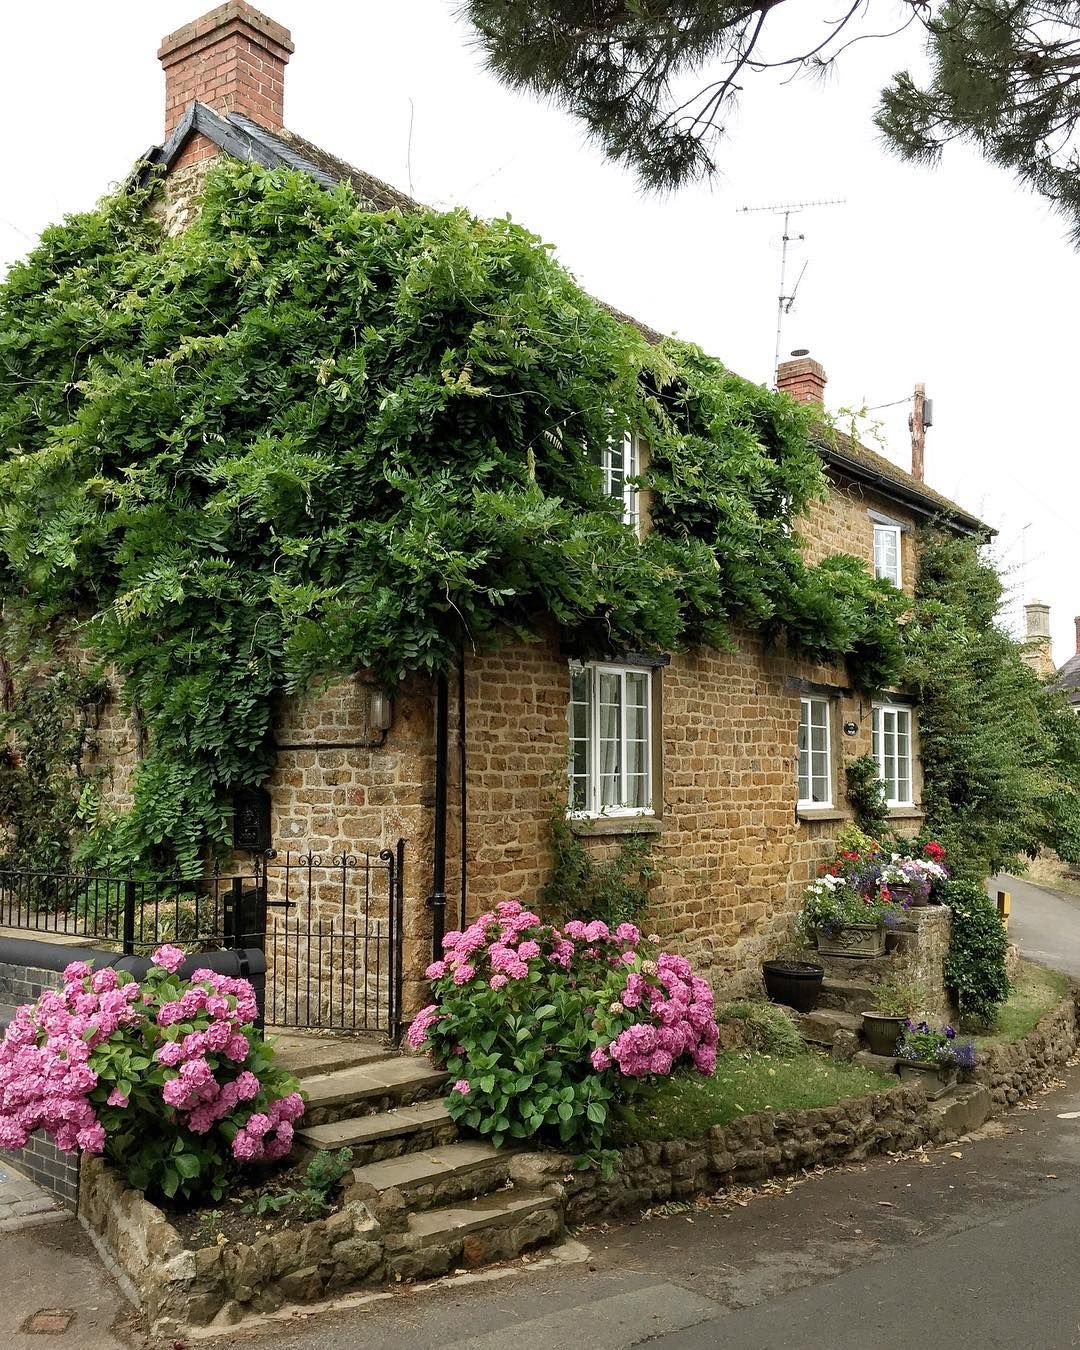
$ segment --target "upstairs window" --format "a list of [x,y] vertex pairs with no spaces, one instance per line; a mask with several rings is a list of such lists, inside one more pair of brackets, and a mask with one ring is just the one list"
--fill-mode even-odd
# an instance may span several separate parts
[[885,785],[886,804],[890,807],[913,806],[913,785],[912,710],[907,707],[889,704],[876,704],[872,711],[872,750],[878,765],[879,775]]
[[640,490],[628,480],[635,479],[641,472],[641,439],[633,433],[626,433],[621,442],[614,442],[605,447],[601,456],[601,467],[605,494],[621,502],[624,521],[639,534],[641,529]]
[[572,662],[570,666],[569,741],[569,804],[572,814],[591,816],[651,813],[653,798],[651,669],[610,664]]
[[902,542],[903,532],[900,526],[874,523],[874,559],[875,577],[889,581],[898,588],[902,588],[903,579],[902,562]]
[[803,807],[832,806],[832,775],[830,733],[830,707],[827,699],[807,697],[801,700],[798,745],[798,806]]

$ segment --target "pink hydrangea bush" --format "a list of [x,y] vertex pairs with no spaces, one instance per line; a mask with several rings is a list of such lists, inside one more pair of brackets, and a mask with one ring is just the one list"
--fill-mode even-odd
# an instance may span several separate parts
[[186,956],[180,948],[166,945],[154,952],[153,964],[141,984],[128,973],[74,962],[65,969],[63,990],[43,992],[36,1004],[19,1007],[0,1044],[0,1147],[21,1148],[35,1130],[43,1130],[63,1151],[102,1153],[121,1169],[132,1187],[187,1199],[205,1192],[219,1199],[238,1164],[284,1158],[291,1149],[294,1124],[305,1108],[294,1079],[273,1064],[273,1052],[255,1031],[256,999],[251,983],[201,968],[185,981],[177,973]]
[[553,1131],[561,1143],[594,1155],[601,1148],[610,1110],[640,1080],[686,1066],[707,1075],[715,1071],[717,1033],[711,989],[682,956],[663,952],[631,922],[611,928],[602,921],[571,921],[558,928],[546,924],[516,901],[505,901],[477,919],[466,931],[446,934],[443,958],[427,968],[436,1000],[417,1015],[406,1038],[413,1047],[427,1049],[455,1080],[447,1102],[451,1115],[499,1143]]

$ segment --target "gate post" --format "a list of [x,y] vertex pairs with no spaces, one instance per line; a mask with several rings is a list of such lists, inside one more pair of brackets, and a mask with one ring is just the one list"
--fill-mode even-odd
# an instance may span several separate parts
[[242,926],[243,878],[237,874],[230,879],[229,893],[225,903],[224,918],[223,946],[227,949],[233,949],[240,945],[240,931]]
[[[122,946],[124,956],[133,956],[135,951],[136,881],[130,876],[125,880],[123,889],[124,899]],[[155,941],[158,935],[155,931]]]

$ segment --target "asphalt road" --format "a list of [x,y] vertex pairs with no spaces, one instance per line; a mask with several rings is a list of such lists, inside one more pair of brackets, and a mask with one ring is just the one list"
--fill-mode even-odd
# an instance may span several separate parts
[[1062,970],[1080,979],[1080,898],[1034,885],[1016,877],[1003,874],[992,880],[989,889],[993,895],[998,890],[1007,890],[1012,898],[1009,926],[1011,938],[1018,943],[1024,956],[1043,964]]

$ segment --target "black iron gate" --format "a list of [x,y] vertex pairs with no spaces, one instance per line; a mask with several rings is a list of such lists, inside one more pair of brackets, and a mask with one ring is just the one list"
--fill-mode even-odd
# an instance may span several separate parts
[[227,905],[226,932],[228,946],[262,946],[266,960],[265,1020],[268,1026],[314,1028],[349,1031],[380,1031],[396,1038],[400,1027],[404,842],[399,840],[394,850],[384,849],[377,855],[280,854],[271,851],[257,859],[252,879],[234,878]]
[[190,953],[225,948],[262,948],[265,954],[265,1022],[269,1026],[376,1032],[398,1037],[401,1019],[404,841],[375,855],[260,854],[246,872],[212,870],[200,881],[182,878],[148,880],[94,873],[0,868],[0,923],[34,935],[61,934],[84,939],[87,944],[146,956],[161,942],[177,943]]

